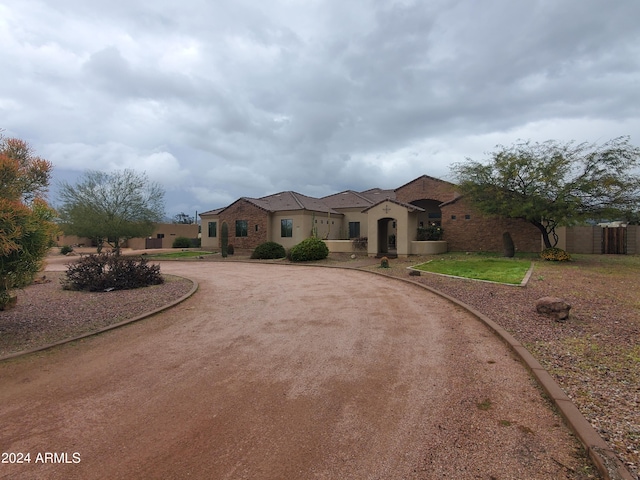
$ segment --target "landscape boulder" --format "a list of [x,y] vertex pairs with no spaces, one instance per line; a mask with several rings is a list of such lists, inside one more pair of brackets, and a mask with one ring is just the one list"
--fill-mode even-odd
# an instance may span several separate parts
[[568,303],[561,299],[556,297],[542,297],[536,301],[536,311],[541,314],[554,318],[557,321],[564,321],[568,318],[571,307]]

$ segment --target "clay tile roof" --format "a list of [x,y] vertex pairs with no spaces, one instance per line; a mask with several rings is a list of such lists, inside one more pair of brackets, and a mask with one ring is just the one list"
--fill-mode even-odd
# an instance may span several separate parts
[[388,190],[377,188],[373,188],[359,193],[363,196],[370,200],[374,203],[376,203],[387,198],[391,199],[395,199],[396,195],[395,190]]
[[256,199],[248,199],[260,207],[272,212],[290,210],[307,210],[312,211],[338,213],[320,199],[308,196],[292,191],[286,191]]
[[320,199],[331,208],[357,208],[366,207],[372,204],[374,202],[360,193],[351,190],[347,190],[342,192],[323,197]]
[[223,208],[220,208],[203,212],[199,214],[199,216],[206,215],[216,215],[220,213],[225,207],[221,207]]

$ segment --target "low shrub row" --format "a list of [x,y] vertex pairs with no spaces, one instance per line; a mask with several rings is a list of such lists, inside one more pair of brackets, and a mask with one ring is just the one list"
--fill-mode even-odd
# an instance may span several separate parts
[[251,259],[270,259],[287,258],[294,262],[298,262],[322,260],[328,256],[329,250],[327,246],[321,239],[315,237],[311,237],[304,240],[290,249],[287,254],[283,246],[275,242],[266,242],[257,246],[252,253]]

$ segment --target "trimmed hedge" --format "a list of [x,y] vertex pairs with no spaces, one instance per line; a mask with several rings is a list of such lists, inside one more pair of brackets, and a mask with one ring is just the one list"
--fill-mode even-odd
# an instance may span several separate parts
[[192,248],[192,243],[190,238],[184,237],[179,236],[175,238],[172,244],[172,248]]
[[326,244],[320,239],[315,237],[311,237],[304,240],[290,249],[289,254],[289,259],[294,262],[307,261],[312,261],[324,259],[328,256],[329,250]]
[[274,259],[283,258],[287,255],[283,246],[275,242],[266,242],[257,246],[252,253],[251,256],[252,259]]

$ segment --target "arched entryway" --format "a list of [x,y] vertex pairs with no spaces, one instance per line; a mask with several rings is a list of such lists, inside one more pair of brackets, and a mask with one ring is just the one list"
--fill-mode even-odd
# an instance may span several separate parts
[[394,256],[403,257],[411,253],[411,239],[408,232],[416,232],[417,226],[416,212],[423,209],[407,204],[403,204],[390,199],[386,199],[364,210],[368,216],[368,255],[373,256]]
[[377,233],[378,231],[377,239],[378,249],[377,256],[397,256],[397,219],[390,217],[379,218],[377,222]]

